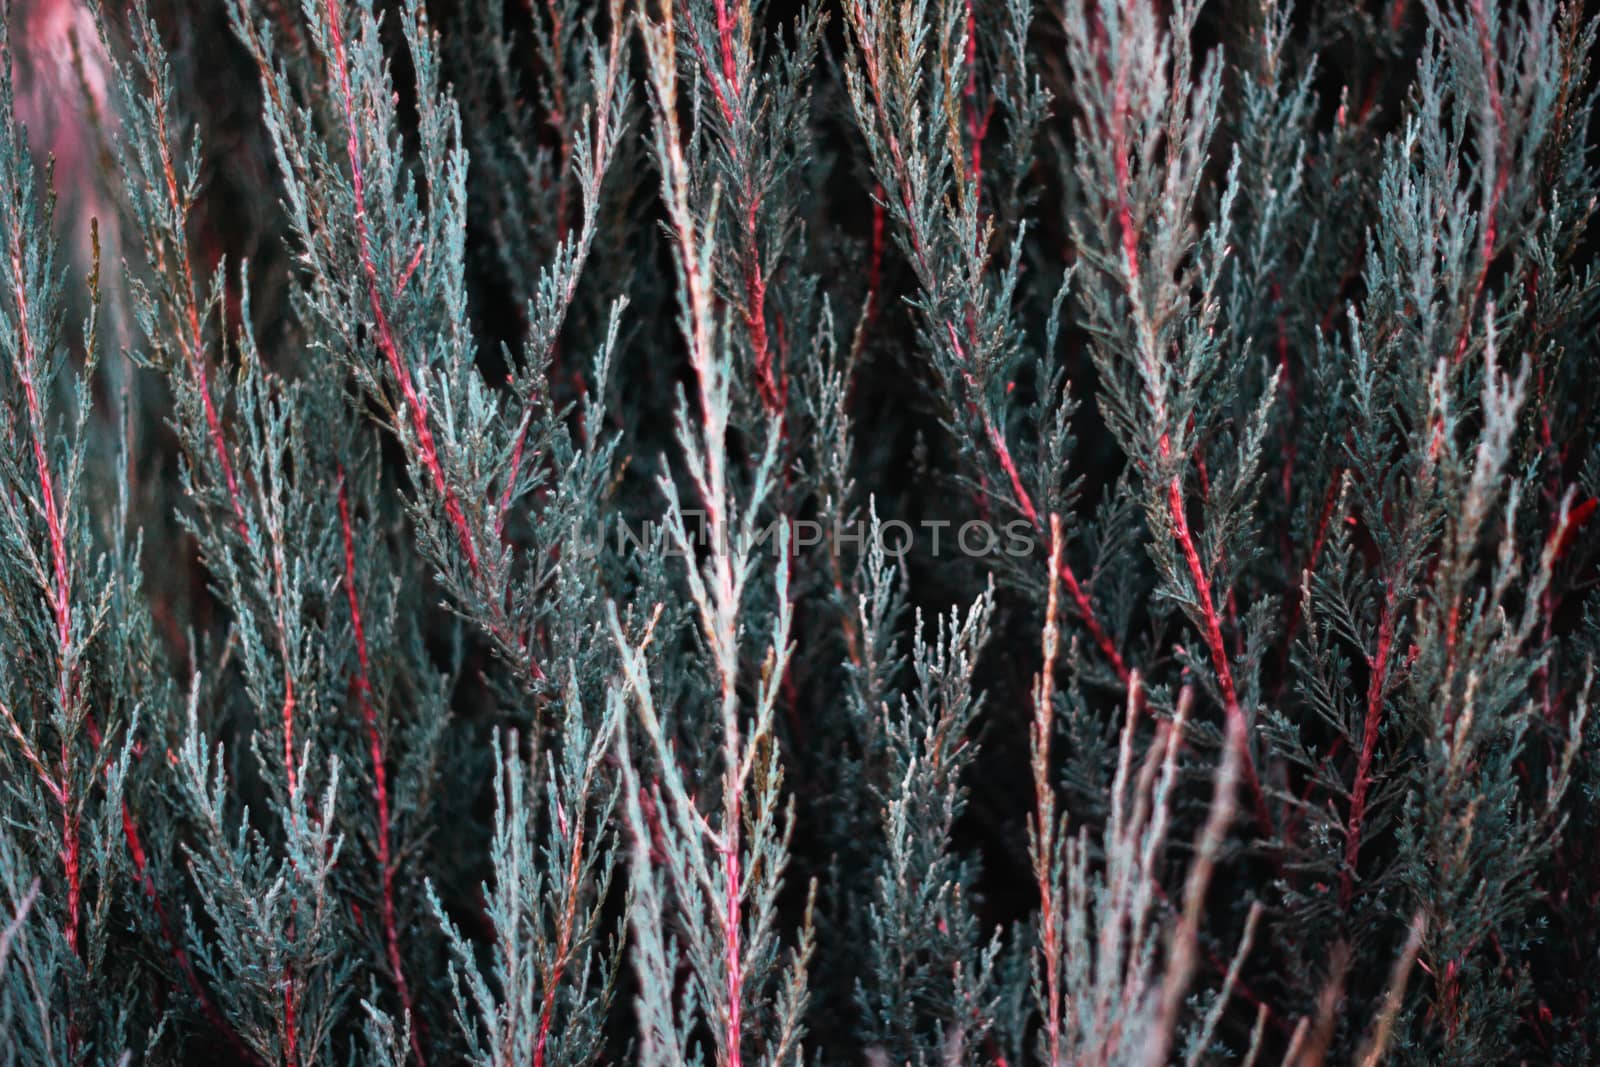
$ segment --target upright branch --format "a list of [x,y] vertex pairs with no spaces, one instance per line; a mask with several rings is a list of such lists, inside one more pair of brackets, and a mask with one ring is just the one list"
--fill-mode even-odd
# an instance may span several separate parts
[[[1229,554],[1250,550],[1248,507],[1259,494],[1261,447],[1276,390],[1276,377],[1270,378],[1242,427],[1223,426],[1245,374],[1225,366],[1227,323],[1220,320],[1222,288],[1229,264],[1238,165],[1229,169],[1213,222],[1200,230],[1197,194],[1221,100],[1220,67],[1215,56],[1197,71],[1190,40],[1200,5],[1194,0],[1181,1],[1165,21],[1152,5],[1098,6],[1092,14],[1081,0],[1066,6],[1068,55],[1081,111],[1077,133],[1093,149],[1083,152],[1076,169],[1091,201],[1070,224],[1098,283],[1086,293],[1087,324],[1094,338],[1089,349],[1105,385],[1101,403],[1108,425],[1144,484],[1143,503],[1166,593],[1179,603],[1202,637],[1227,722],[1229,743],[1240,745],[1241,769],[1261,831],[1270,839],[1275,831],[1249,745],[1251,718],[1224,636],[1223,607],[1232,603]],[[1184,485],[1197,468],[1209,544],[1192,527]],[[1211,474],[1228,476],[1219,486],[1199,457],[1209,438],[1231,435],[1236,451],[1213,459]]]
[[[1229,718],[1221,765],[1213,772],[1212,796],[1206,819],[1197,839],[1185,881],[1183,905],[1179,919],[1169,933],[1155,1040],[1147,1050],[1146,1064],[1157,1067],[1167,1062],[1166,1050],[1176,1029],[1179,1013],[1198,965],[1201,932],[1207,892],[1236,811],[1236,788],[1247,749],[1236,733],[1244,728],[1241,719]],[[1258,903],[1252,905],[1233,965],[1229,968],[1220,998],[1224,1003],[1236,982],[1244,954],[1248,953],[1262,906]],[[1206,1030],[1214,1028],[1220,1016],[1220,1006],[1207,1019]],[[1203,1048],[1207,1043],[1204,1039],[1197,1046]]]
[[[628,88],[623,79],[625,19],[622,0],[610,0],[608,15],[610,26],[603,66],[595,64],[592,111],[586,107],[579,133],[563,136],[559,180],[563,193],[558,212],[559,243],[554,260],[540,269],[537,295],[528,311],[533,331],[529,339],[527,366],[539,369],[553,354],[593,246],[599,220],[600,190],[617,147]],[[499,500],[495,529],[501,534],[515,493],[519,490],[528,435],[541,403],[550,399],[537,387],[526,390],[505,482]],[[569,234],[565,218],[565,170],[574,163],[582,200],[582,220],[576,234]],[[554,25],[552,50],[561,43],[561,18],[552,0],[550,16]],[[563,108],[559,77],[556,81],[557,109]],[[558,120],[563,127],[570,120],[563,115]]]
[[[1181,475],[1173,474],[1167,484],[1166,503],[1175,538],[1182,553],[1197,598],[1203,636],[1217,677],[1226,716],[1228,744],[1240,747],[1241,773],[1250,792],[1255,817],[1269,837],[1273,835],[1273,823],[1249,748],[1249,725],[1238,696],[1229,655],[1223,637],[1221,621],[1206,568],[1201,558],[1188,524]],[[1171,458],[1166,443],[1167,437],[1162,437],[1163,459]]]
[[[584,195],[584,223],[557,243],[553,257],[539,269],[529,306],[526,363],[509,374],[511,402],[503,407],[479,372],[467,295],[467,162],[460,110],[441,77],[441,42],[419,0],[406,0],[398,18],[413,75],[414,125],[403,111],[377,17],[369,5],[320,0],[305,7],[319,62],[277,56],[273,28],[238,0],[230,5],[233,28],[250,50],[260,76],[266,124],[287,192],[285,204],[296,242],[303,315],[314,348],[332,353],[398,436],[419,499],[413,507],[421,539],[457,609],[476,622],[520,673],[523,689],[544,693],[546,676],[539,645],[551,544],[535,544],[523,553],[506,539],[506,516],[545,472],[526,473],[528,452],[547,454],[562,426],[545,379],[595,234],[599,188],[616,148],[625,108],[626,68],[620,0],[611,3],[612,39],[585,38],[594,92],[581,120],[573,123],[572,175]],[[299,110],[296,91],[330,97],[328,112]],[[549,533],[534,520],[536,542]]]
[[736,216],[737,247],[743,292],[742,313],[750,343],[758,395],[770,415],[781,416],[787,403],[787,387],[780,370],[774,368],[767,323],[768,284],[760,229],[769,185],[772,180],[771,167],[761,156],[760,124],[766,105],[749,84],[755,73],[751,43],[752,14],[750,0],[713,0],[714,25],[710,27],[715,53],[709,53],[702,44],[698,26],[690,25],[693,44],[713,93],[721,121]]
[[1469,7],[1480,62],[1479,73],[1483,81],[1481,110],[1479,116],[1480,213],[1478,222],[1481,234],[1477,268],[1470,295],[1462,314],[1462,321],[1453,352],[1452,362],[1459,364],[1466,352],[1478,303],[1483,294],[1496,250],[1498,214],[1512,174],[1508,160],[1510,131],[1501,90],[1498,49],[1484,0],[1470,0]]
[[343,19],[338,0],[325,0],[326,30],[333,52],[330,66],[346,125],[357,251],[376,332],[376,341],[402,394],[404,410],[409,414],[418,454],[430,476],[474,576],[481,569],[474,537],[454,488],[446,476],[431,429],[424,395],[416,389],[410,366],[400,352],[385,304],[385,284],[380,278],[370,244],[361,145],[361,121],[351,83],[345,46]]
[[[1197,968],[1206,895],[1233,819],[1241,749],[1233,743],[1224,745],[1221,765],[1213,770],[1210,806],[1189,863],[1181,912],[1163,931],[1155,905],[1166,897],[1160,883],[1161,859],[1171,827],[1177,760],[1194,694],[1189,686],[1179,692],[1172,719],[1161,721],[1140,766],[1135,765],[1136,737],[1146,698],[1138,673],[1134,674],[1110,783],[1109,813],[1100,838],[1092,843],[1086,829],[1060,839],[1054,857],[1038,851],[1039,835],[1034,834],[1035,864],[1047,863],[1040,890],[1049,890],[1040,919],[1040,961],[1034,972],[1034,988],[1046,1028],[1039,1038],[1042,1057],[1047,1064],[1131,1062],[1156,1067],[1166,1064],[1178,1030],[1179,1014]],[[1210,1046],[1253,942],[1262,907],[1253,905],[1216,999],[1190,1036],[1190,1066]],[[1052,968],[1049,949],[1055,936],[1065,941],[1055,952],[1065,958]]]
[[1031,759],[1036,809],[1031,831],[1034,874],[1040,898],[1039,968],[1043,971],[1046,1022],[1045,1039],[1049,1053],[1048,1064],[1061,1064],[1061,988],[1062,950],[1060,925],[1063,909],[1056,893],[1059,877],[1056,838],[1058,828],[1050,763],[1051,740],[1054,733],[1054,677],[1059,641],[1057,621],[1060,563],[1063,539],[1060,516],[1050,515],[1051,542],[1048,593],[1042,640],[1042,666],[1034,687],[1034,711],[1031,733]]
[[[40,574],[54,626],[55,697],[59,755],[53,778],[46,774],[39,754],[31,759],[60,808],[60,855],[66,881],[65,938],[73,956],[81,955],[80,802],[74,792],[76,730],[81,721],[75,679],[78,651],[73,630],[71,561],[49,454],[50,436],[39,388],[43,365],[34,341],[35,323],[29,295],[50,262],[45,258],[43,272],[25,267],[23,198],[32,192],[20,182],[4,194],[7,285],[13,309],[15,344],[12,349],[12,365],[23,392],[28,432],[38,485],[34,502],[44,516],[49,563],[47,579]],[[10,121],[9,97],[0,121]],[[7,713],[14,732],[21,733],[14,717]],[[9,58],[9,51],[0,48],[0,58]],[[31,171],[25,171],[25,179],[32,180]]]
[[190,390],[202,413],[205,444],[195,444],[196,449],[208,447],[217,465],[235,527],[244,543],[250,540],[243,501],[221,415],[212,393],[204,329],[205,316],[188,236],[199,190],[197,173],[180,169],[174,133],[174,91],[168,58],[143,0],[133,6],[130,20],[133,72],[123,72],[117,82],[124,108],[142,119],[121,136],[146,181],[131,188],[133,216],[145,251],[158,280],[159,294],[137,291],[148,303],[147,315],[166,324],[166,329],[152,330],[148,340],[158,351],[175,347]]
[[[282,761],[290,832],[297,835],[301,831],[300,818],[304,805],[299,772],[301,753],[296,743],[297,708],[295,645],[292,630],[290,598],[292,581],[288,573],[283,528],[279,523],[268,521],[264,551],[268,554],[270,591],[268,599],[282,657],[283,694],[280,712],[280,727],[282,739]],[[300,1062],[300,1002],[304,976],[298,973],[297,961],[292,953],[284,959],[282,977],[282,1013],[280,1021],[286,1067],[297,1067]],[[286,937],[292,948],[297,940],[297,916],[300,900],[292,898],[285,928]],[[287,861],[290,871],[298,878],[299,866],[292,850]]]
[[1352,901],[1369,795],[1373,782],[1373,764],[1383,720],[1383,702],[1388,682],[1394,639],[1393,601],[1385,597],[1380,606],[1375,649],[1371,657],[1365,698],[1361,742],[1351,789],[1339,893],[1341,907],[1348,907]]
[[[773,712],[790,653],[787,525],[780,523],[772,636],[756,691],[754,713],[745,715],[740,685],[742,606],[758,540],[755,526],[772,489],[781,428],[772,418],[747,501],[737,506],[727,459],[732,380],[715,318],[710,271],[716,249],[715,206],[703,230],[690,198],[691,183],[679,117],[676,18],[671,0],[664,0],[656,14],[641,21],[654,126],[654,144],[679,288],[680,327],[694,381],[694,399],[680,397],[676,436],[705,517],[704,542],[690,537],[672,476],[657,481],[668,503],[666,530],[676,550],[688,563],[684,573],[709,657],[711,724],[720,736],[719,811],[714,820],[700,814],[675,751],[653,709],[650,682],[636,646],[624,635],[613,611],[612,630],[655,757],[663,851],[673,856],[669,878],[697,961],[695,975],[719,1065],[742,1067],[747,1034],[746,1005],[758,1004],[776,949],[771,905],[786,859],[787,833],[778,829],[775,810],[780,776],[772,750]],[[782,1005],[783,1031],[772,1039],[766,1056],[777,1062],[794,1056],[809,934],[803,931]],[[655,834],[638,812],[634,785],[628,785],[630,824],[636,839]],[[649,1002],[668,993],[659,989],[641,1001],[641,1020],[651,1011],[671,1019],[677,1009]],[[653,872],[634,869],[635,887],[656,880]]]
[[[856,124],[867,141],[875,176],[898,228],[896,236],[913,268],[922,293],[916,304],[924,319],[923,338],[934,355],[937,373],[955,389],[954,410],[980,440],[1019,513],[1043,539],[1050,533],[1006,435],[1004,412],[995,411],[990,369],[1013,354],[994,346],[1017,329],[1009,306],[1017,264],[996,284],[988,279],[990,231],[981,223],[978,202],[982,182],[980,144],[987,122],[976,117],[976,26],[967,16],[955,21],[950,4],[937,27],[928,25],[925,7],[895,11],[875,0],[850,0],[846,8],[859,65],[845,73]],[[1057,570],[1086,629],[1124,688],[1131,671],[1072,567],[1063,556]],[[923,133],[923,110],[953,117],[967,107],[973,152],[969,162],[958,141]],[[952,54],[950,34],[966,28],[966,47]],[[936,56],[940,64],[930,71],[921,69],[926,55]],[[927,49],[927,37],[939,34],[937,49]]]
[[726,371],[716,354],[710,281],[705,272],[711,244],[698,237],[689,199],[689,176],[676,117],[676,77],[671,0],[664,0],[660,21],[646,29],[664,198],[676,243],[676,262],[683,287],[684,334],[698,392],[699,429],[682,431],[685,445],[700,467],[692,472],[705,509],[711,553],[707,566],[708,580],[702,583],[691,568],[691,580],[715,667],[722,746],[720,828],[713,840],[722,863],[720,928],[722,933],[725,986],[720,1008],[723,1031],[717,1043],[719,1062],[726,1067],[741,1067],[744,966],[740,829],[747,753],[739,715],[737,622],[742,581],[736,577],[729,536],[730,506],[725,456],[729,401]]
[[376,833],[380,883],[382,923],[388,964],[403,1011],[410,1021],[408,1028],[412,1054],[419,1065],[424,1063],[414,1005],[405,974],[400,949],[394,890],[395,865],[391,856],[390,794],[382,734],[374,706],[367,644],[358,595],[356,554],[345,478],[342,468],[338,471],[337,503],[343,543],[344,571],[343,577],[357,656],[356,697],[366,731],[373,776],[373,798],[376,809]]
[[[137,880],[151,906],[163,941],[187,986],[208,1022],[244,1062],[255,1064],[260,1062],[244,1045],[237,1032],[222,1016],[201,981],[191,957],[174,925],[155,882],[150,859],[133,808],[125,798],[121,805],[121,820],[123,836]],[[97,751],[104,750],[103,734],[93,716],[85,716],[85,728],[92,747]],[[108,783],[114,773],[109,765],[105,770]]]

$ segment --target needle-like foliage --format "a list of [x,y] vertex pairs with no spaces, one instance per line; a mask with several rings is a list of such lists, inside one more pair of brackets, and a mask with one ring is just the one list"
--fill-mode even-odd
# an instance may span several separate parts
[[1600,946],[1595,667],[1600,663],[1600,419],[1593,17],[1570,0],[315,0],[9,0],[0,31],[0,1065],[153,1063],[973,1067],[1267,1063],[1589,1064],[1600,1058],[1600,1008],[1586,979]]

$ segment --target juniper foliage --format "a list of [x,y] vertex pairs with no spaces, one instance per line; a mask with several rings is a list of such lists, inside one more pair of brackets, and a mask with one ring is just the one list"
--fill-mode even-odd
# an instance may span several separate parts
[[[1595,671],[1600,651],[1600,379],[1594,374],[1595,18],[1571,0],[1059,0],[454,0],[14,0],[0,32],[0,1063],[742,1064],[1594,1063],[1600,1019],[1585,977],[1600,947]],[[71,103],[38,106],[52,75]]]

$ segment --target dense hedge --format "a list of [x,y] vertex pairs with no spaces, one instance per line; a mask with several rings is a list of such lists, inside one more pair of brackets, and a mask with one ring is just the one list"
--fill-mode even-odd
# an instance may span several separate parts
[[805,0],[399,0],[15,1],[0,111],[0,1063],[795,1064],[1600,1063],[1600,858],[1594,846],[1600,739],[1587,714],[1600,650],[1600,424],[1591,56],[1600,22],[1557,0]]

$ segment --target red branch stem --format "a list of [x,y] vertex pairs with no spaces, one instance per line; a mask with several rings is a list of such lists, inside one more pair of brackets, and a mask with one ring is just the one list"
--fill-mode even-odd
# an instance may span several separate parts
[[350,162],[358,252],[374,321],[377,342],[402,393],[404,405],[410,415],[418,453],[444,503],[445,512],[456,533],[473,574],[481,570],[472,532],[453,487],[445,476],[428,420],[425,398],[415,387],[410,369],[401,357],[383,301],[382,291],[369,236],[359,137],[359,124],[348,69],[338,0],[326,0],[329,36],[333,52],[333,66],[348,131],[347,150]]
[[1382,719],[1382,707],[1388,663],[1392,649],[1394,633],[1394,619],[1390,605],[1386,600],[1381,609],[1376,649],[1370,667],[1361,747],[1356,766],[1347,825],[1344,865],[1341,872],[1340,895],[1341,906],[1348,906],[1353,896],[1356,865],[1358,860],[1368,796],[1372,780],[1371,768]]
[[[1167,502],[1175,536],[1189,571],[1202,617],[1202,632],[1218,681],[1227,717],[1241,728],[1233,732],[1239,746],[1245,780],[1250,791],[1256,817],[1265,832],[1272,836],[1273,824],[1248,744],[1247,724],[1239,701],[1209,577],[1199,554],[1186,517],[1181,475],[1174,474],[1168,483]],[[1170,444],[1164,434],[1161,440],[1163,456],[1169,454]]]
[[[55,624],[57,643],[57,697],[62,718],[71,720],[72,617],[70,564],[46,443],[47,428],[35,377],[39,365],[30,329],[26,279],[19,228],[13,225],[9,250],[19,341],[14,360],[18,377],[23,388],[40,490],[40,506],[45,520],[50,547],[52,587],[48,599]],[[60,765],[54,794],[61,809],[61,855],[67,886],[65,936],[73,957],[80,956],[80,924],[81,897],[79,820],[72,791],[72,764],[69,732],[63,729],[60,744]]]
[[219,415],[211,395],[205,357],[204,335],[199,314],[192,265],[186,246],[182,242],[182,228],[186,218],[167,132],[166,111],[158,94],[154,117],[172,225],[178,230],[177,256],[183,284],[184,312],[189,334],[178,333],[196,390],[200,398],[209,438],[222,472],[238,531],[247,544],[250,539],[237,482]]
[[[900,200],[904,207],[907,238],[920,278],[924,280],[932,277],[924,241],[917,225],[917,212],[911,200],[910,172],[899,139],[892,127],[885,123],[883,134],[893,165]],[[993,421],[986,407],[980,407],[969,397],[968,410],[977,408],[992,450],[1011,484],[1019,507],[1037,531],[1044,532],[1041,519],[1022,483],[1020,474],[1000,429]],[[1068,564],[1063,560],[1060,573],[1088,630],[1124,686],[1128,685],[1130,673],[1110,636],[1100,623],[1087,596]],[[858,37],[864,60],[867,83],[880,112],[888,115],[877,52],[863,26],[858,26]],[[965,363],[966,357],[955,323],[947,320],[944,324],[958,361]],[[874,215],[874,277],[880,260],[879,232],[880,218]],[[968,370],[964,374],[972,396],[982,396],[974,378]],[[859,21],[864,13],[857,7],[853,16]]]
[[373,792],[377,818],[377,848],[381,879],[381,910],[387,957],[401,1005],[410,1019],[409,1033],[412,1053],[419,1065],[425,1063],[416,1026],[416,1015],[402,964],[396,918],[394,883],[395,867],[391,854],[391,813],[382,737],[373,703],[369,656],[357,591],[355,548],[344,472],[339,469],[338,504],[344,550],[345,584],[357,655],[356,694],[367,736],[374,777]]

